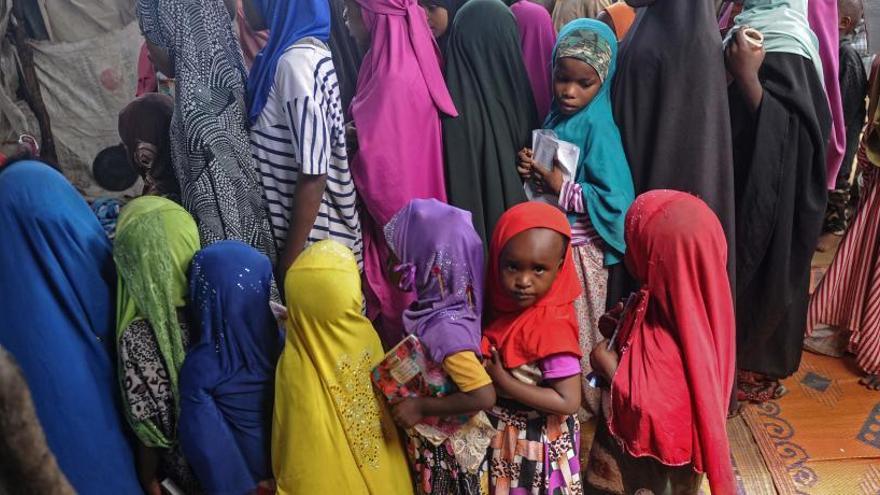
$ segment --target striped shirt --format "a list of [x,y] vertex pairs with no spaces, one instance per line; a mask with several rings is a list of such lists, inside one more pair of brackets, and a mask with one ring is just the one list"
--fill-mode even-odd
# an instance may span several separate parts
[[328,46],[313,38],[306,38],[291,46],[279,59],[274,85],[263,110],[251,131],[251,144],[252,154],[258,166],[271,217],[272,229],[278,253],[283,250],[287,240],[295,189],[299,174],[326,175],[326,187],[316,221],[309,234],[307,245],[326,239],[333,239],[350,247],[362,266],[362,248],[361,229],[356,208],[356,194],[347,159],[344,124],[338,81]]
[[572,246],[581,246],[600,241],[600,237],[592,225],[590,221],[588,213],[584,204],[582,188],[578,183],[570,181],[564,181],[559,196],[559,204],[566,212],[578,214],[576,221],[571,225],[572,233]]

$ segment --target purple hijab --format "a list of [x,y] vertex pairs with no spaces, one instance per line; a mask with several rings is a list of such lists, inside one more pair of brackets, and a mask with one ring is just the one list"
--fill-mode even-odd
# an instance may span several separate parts
[[846,137],[844,117],[839,81],[839,55],[838,4],[837,0],[808,0],[808,18],[811,28],[817,36],[819,43],[819,52],[824,73],[824,81],[826,93],[833,120],[830,140],[828,144],[826,159],[827,173],[826,179],[829,190],[834,189],[836,185],[836,179],[843,160]]
[[556,41],[556,35],[551,17],[546,8],[527,0],[519,0],[510,7],[516,19],[521,41],[521,47],[525,64],[528,74],[540,120],[543,121],[549,112],[552,99],[552,54]]
[[405,331],[418,337],[432,360],[440,364],[448,356],[465,351],[479,353],[484,275],[484,258],[481,240],[472,225],[470,213],[433,199],[414,199],[394,216],[385,228],[386,239],[400,263],[394,270],[401,275],[400,289],[417,292],[417,301],[404,312],[403,319]]

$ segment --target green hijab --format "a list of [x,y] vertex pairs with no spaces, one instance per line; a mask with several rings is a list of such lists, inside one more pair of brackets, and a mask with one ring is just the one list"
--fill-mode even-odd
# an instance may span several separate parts
[[[118,221],[113,256],[118,270],[116,339],[119,346],[124,331],[134,320],[143,319],[150,323],[171,382],[176,412],[179,413],[178,374],[186,353],[176,311],[186,305],[187,275],[192,256],[200,249],[198,228],[190,214],[173,201],[158,196],[144,196],[131,201],[122,211]],[[151,421],[140,421],[129,416],[129,421],[140,440],[147,446],[170,448],[174,440],[167,438]]]
[[729,32],[724,42],[725,46],[732,40],[732,36],[741,28],[750,27],[756,29],[764,35],[764,48],[766,52],[779,52],[800,55],[812,61],[818,72],[820,81],[824,81],[822,62],[818,49],[818,40],[815,34],[811,29],[808,21],[807,0],[744,0],[742,12],[735,19],[735,25]]

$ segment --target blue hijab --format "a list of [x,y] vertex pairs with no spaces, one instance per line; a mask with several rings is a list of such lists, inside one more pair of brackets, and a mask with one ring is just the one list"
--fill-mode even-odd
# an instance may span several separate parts
[[331,26],[331,12],[328,0],[252,0],[259,9],[268,24],[269,34],[268,42],[255,58],[247,83],[247,99],[249,107],[249,118],[252,125],[256,122],[266,104],[275,81],[276,70],[280,58],[288,48],[303,38],[314,37],[325,43],[329,42]]
[[220,241],[199,251],[193,259],[190,271],[190,306],[193,312],[192,346],[180,372],[181,412],[179,422],[179,437],[184,455],[207,493],[243,494],[251,492],[260,481],[272,478],[270,450],[275,368],[283,343],[279,328],[269,306],[272,269],[269,259],[248,245],[237,241]]
[[[544,123],[544,128],[554,130],[560,139],[576,145],[581,149],[575,180],[582,187],[584,203],[591,223],[608,248],[605,252],[605,265],[611,265],[621,262],[626,248],[624,240],[624,222],[626,213],[635,197],[632,179],[618,128],[613,118],[610,92],[616,68],[617,48],[616,36],[603,22],[591,19],[579,19],[569,23],[560,31],[553,56],[554,62],[563,57],[577,58],[594,67],[602,79],[602,87],[590,103],[574,115],[566,116],[559,112],[558,102],[554,99],[550,113]],[[570,214],[569,218],[573,223],[577,214]]]
[[78,493],[141,493],[120,404],[113,354],[115,315],[115,272],[109,239],[87,203],[60,173],[40,162],[23,160],[0,170],[0,331],[0,342],[18,362],[28,383],[36,410],[48,443],[66,477]]

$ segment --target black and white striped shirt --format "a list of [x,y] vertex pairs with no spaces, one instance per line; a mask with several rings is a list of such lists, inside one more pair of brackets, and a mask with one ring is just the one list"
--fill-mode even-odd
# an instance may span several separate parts
[[290,47],[279,59],[274,85],[263,110],[251,131],[251,148],[260,172],[271,216],[272,229],[278,252],[282,252],[287,239],[295,187],[300,174],[327,176],[326,188],[316,221],[309,235],[308,244],[327,239],[333,239],[351,247],[360,266],[362,262],[362,244],[360,224],[356,207],[356,191],[350,172],[346,152],[344,123],[339,86],[330,51],[325,44],[313,38],[307,38]]

